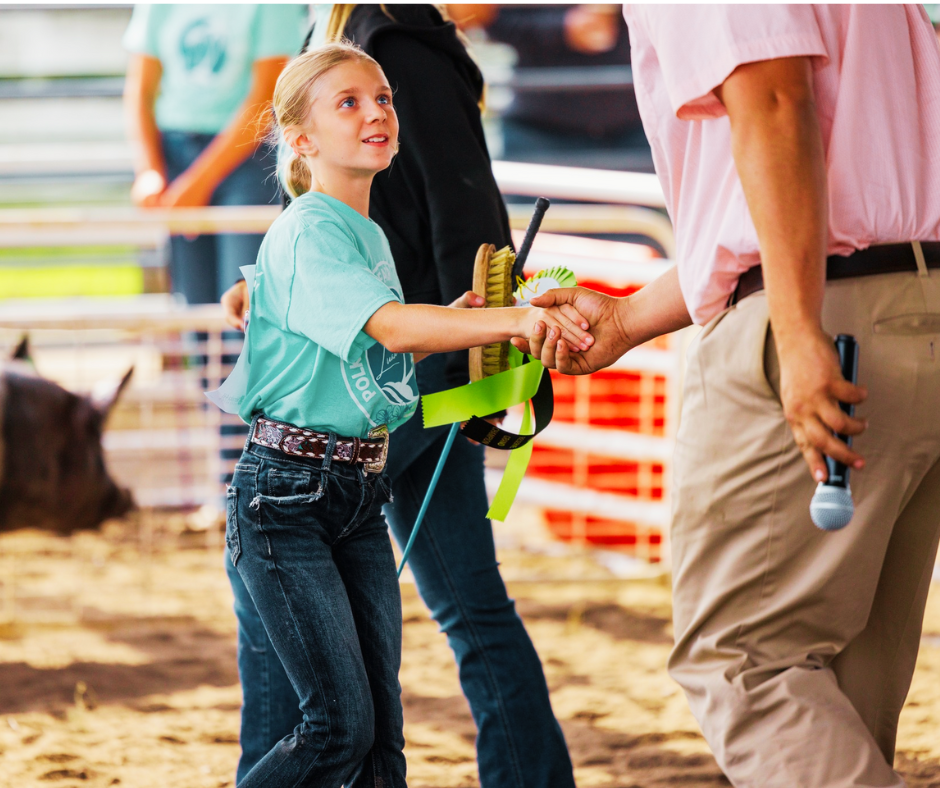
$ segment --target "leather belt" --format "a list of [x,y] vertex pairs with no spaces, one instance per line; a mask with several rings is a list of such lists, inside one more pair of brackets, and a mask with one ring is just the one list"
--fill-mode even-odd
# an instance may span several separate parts
[[[826,281],[832,281],[855,277],[904,272],[913,272],[918,270],[914,247],[911,243],[899,243],[873,246],[863,250],[858,250],[848,256],[832,255],[827,258],[826,271]],[[764,289],[762,267],[758,265],[743,273],[740,277],[736,288],[729,299],[728,306],[733,305],[749,295]],[[936,269],[940,267],[940,242],[921,242],[921,247],[926,268]]]
[[[251,438],[252,443],[270,448],[276,449],[288,455],[320,459],[325,458],[330,434],[297,427],[291,424],[258,417]],[[379,473],[384,469],[387,457],[389,438],[389,433],[386,424],[370,430],[368,439],[337,437],[332,457],[334,461],[350,464],[361,463],[366,472]]]

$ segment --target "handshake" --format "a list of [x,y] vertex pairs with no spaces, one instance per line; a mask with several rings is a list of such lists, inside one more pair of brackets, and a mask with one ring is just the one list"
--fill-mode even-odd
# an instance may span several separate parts
[[[586,374],[608,366],[635,345],[626,333],[622,314],[626,299],[618,299],[584,288],[558,288],[531,299],[529,307],[512,307],[513,315],[517,314],[516,336],[510,340],[516,348],[541,360],[546,367],[568,374]],[[245,331],[244,316],[248,307],[249,296],[246,283],[240,280],[220,298],[226,321],[234,328]],[[455,308],[482,308],[486,302],[483,297],[468,290],[448,306]]]

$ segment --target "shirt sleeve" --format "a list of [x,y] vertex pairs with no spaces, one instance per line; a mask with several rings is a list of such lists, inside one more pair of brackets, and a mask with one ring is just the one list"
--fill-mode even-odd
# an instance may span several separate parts
[[820,58],[816,66],[821,67],[829,61],[813,6],[806,5],[686,5],[676,6],[639,4],[631,6],[628,21],[634,20],[642,26],[656,54],[673,111],[682,120],[698,120],[724,116],[726,111],[713,92],[741,64],[787,57],[808,56]]
[[374,313],[386,303],[399,300],[397,294],[374,274],[347,231],[330,222],[320,222],[313,228],[306,228],[298,237],[295,244],[294,262],[286,322],[288,330],[305,336],[346,362],[353,362],[376,341],[361,331]]
[[306,32],[307,24],[307,6],[296,4],[262,4],[258,6],[254,36],[254,61],[278,57],[292,57],[298,54]]
[[159,57],[156,42],[156,27],[154,17],[154,6],[147,4],[142,5],[138,4],[134,6],[131,19],[122,41],[124,47],[127,51],[137,54],[141,54],[156,58]]

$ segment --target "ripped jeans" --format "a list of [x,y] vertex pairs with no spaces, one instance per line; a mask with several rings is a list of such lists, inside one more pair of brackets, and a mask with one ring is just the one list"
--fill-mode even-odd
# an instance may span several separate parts
[[[401,690],[398,680],[402,632],[401,602],[395,563],[381,507],[391,499],[386,475],[364,474],[361,465],[336,464],[331,461],[287,456],[276,450],[249,443],[236,467],[227,502],[226,542],[231,560],[248,590],[300,702],[301,723],[266,754],[239,783],[239,788],[313,786],[320,788],[402,788],[406,785]],[[243,675],[242,682],[262,681],[264,677]]]

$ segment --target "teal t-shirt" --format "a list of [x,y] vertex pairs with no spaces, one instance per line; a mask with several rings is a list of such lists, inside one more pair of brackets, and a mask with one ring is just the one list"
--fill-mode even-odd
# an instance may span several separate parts
[[307,6],[298,4],[224,5],[200,4],[136,5],[124,39],[124,47],[130,51],[160,59],[163,71],[155,111],[159,129],[217,134],[226,127],[248,94],[254,61],[278,57],[292,57],[298,53],[306,32]]
[[392,431],[413,416],[419,399],[412,354],[392,353],[361,330],[378,308],[391,301],[403,302],[402,291],[386,237],[380,227],[342,202],[323,194],[309,193],[297,198],[274,222],[265,237],[259,253],[250,300],[250,320],[245,341],[247,380],[237,405],[239,415],[247,422],[258,411],[273,419],[344,436],[366,437],[370,429],[385,424]]

